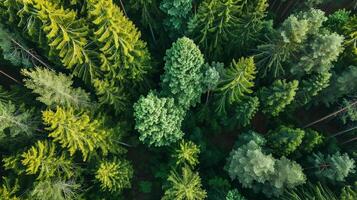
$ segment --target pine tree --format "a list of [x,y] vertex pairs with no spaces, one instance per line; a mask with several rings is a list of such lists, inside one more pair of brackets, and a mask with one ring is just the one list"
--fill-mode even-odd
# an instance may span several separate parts
[[353,101],[347,100],[348,99],[343,99],[341,108],[347,107],[347,109],[345,113],[344,111],[340,117],[343,124],[347,124],[349,122],[356,122],[357,120],[357,106],[353,106]]
[[48,199],[55,200],[80,200],[81,198],[79,191],[80,193],[80,185],[75,183],[76,182],[69,180],[71,181],[53,180],[54,181],[48,180],[44,180],[36,183],[30,195],[31,199],[38,200],[50,200]]
[[0,102],[0,140],[6,139],[8,133],[9,136],[13,138],[19,136],[32,136],[36,130],[38,126],[39,122],[38,118],[36,116],[34,111],[26,109],[23,105],[19,106],[16,105],[10,101],[6,103]]
[[324,155],[320,153],[314,154],[309,158],[310,162],[317,169],[313,172],[317,177],[323,181],[330,181],[333,183],[338,182],[345,181],[345,178],[350,174],[355,172],[355,161],[348,156],[348,154],[342,154],[338,152],[332,155]]
[[143,80],[145,75],[150,69],[150,56],[146,47],[146,43],[140,40],[141,33],[137,29],[131,21],[126,18],[120,8],[111,1],[113,0],[89,0],[87,3],[88,19],[91,23],[91,30],[93,30],[93,39],[99,48],[99,58],[101,62],[100,70],[106,73],[105,77],[109,80],[112,79],[117,80],[121,83],[127,81],[128,79],[134,82],[139,82]]
[[178,174],[175,170],[171,171],[169,175],[167,180],[169,183],[169,188],[165,190],[164,197],[163,195],[162,200],[180,199],[184,200],[202,200],[206,198],[207,196],[206,191],[202,188],[201,179],[198,173],[197,172],[193,172],[188,166],[182,168],[182,174]]
[[[76,76],[80,77],[87,82],[97,75],[97,68],[93,62],[93,56],[87,47],[88,42],[87,37],[88,33],[88,29],[83,19],[78,19],[75,11],[67,9],[65,9],[58,4],[50,1],[38,0],[22,0],[12,3],[4,2],[5,6],[11,11],[18,14],[20,20],[18,25],[25,28],[30,36],[45,49],[49,49],[49,56],[52,57],[55,55],[54,60],[57,58],[61,60],[63,65],[68,69],[71,69]],[[12,13],[10,11],[10,17],[9,21],[13,23],[11,17]],[[44,40],[46,37],[46,43]]]
[[296,128],[296,129],[285,126],[282,125],[274,131],[270,131],[269,136],[269,146],[273,149],[275,154],[281,156],[287,156],[297,150],[300,145],[302,142],[305,135],[305,133],[302,129]]
[[80,88],[76,88],[76,89],[72,87],[73,82],[71,78],[62,73],[58,73],[49,70],[45,68],[36,68],[33,70],[22,70],[22,74],[28,78],[24,80],[26,87],[33,90],[33,93],[39,94],[38,100],[43,103],[52,108],[54,108],[57,106],[69,107],[80,108],[87,108],[90,106],[90,102],[89,95],[84,90]]
[[183,120],[183,116],[184,114],[182,110],[176,106],[172,98],[160,98],[156,96],[152,91],[145,97],[141,97],[138,102],[134,104],[134,113],[136,125],[135,126],[136,129],[140,134],[139,140],[149,145],[162,146],[169,145],[181,139],[184,134],[181,130],[181,124]]
[[229,68],[221,70],[220,77],[221,79],[215,91],[219,93],[220,97],[218,109],[220,111],[224,111],[226,102],[230,104],[240,101],[245,95],[253,92],[251,88],[254,86],[254,81],[256,72],[253,57],[248,58],[242,58],[237,62],[233,60]]
[[204,60],[203,56],[198,48],[193,41],[188,38],[184,37],[178,39],[166,53],[165,60],[165,66],[164,68],[165,72],[162,77],[162,86],[163,90],[162,92],[164,96],[173,97],[177,103],[185,109],[187,109],[195,104],[200,101],[200,97],[203,90],[203,74]]
[[354,182],[356,183],[352,186],[344,186],[342,189],[341,195],[340,196],[340,200],[353,200],[357,198],[357,182]]
[[293,101],[296,94],[296,92],[298,88],[299,82],[295,80],[290,82],[286,82],[286,80],[277,80],[269,87],[264,87],[260,90],[258,94],[259,94],[260,101],[262,105],[262,109],[263,113],[269,114],[273,116],[278,116],[280,112],[282,112],[285,108],[288,105]]
[[311,129],[307,129],[306,131],[305,129],[305,135],[299,148],[300,150],[304,152],[311,153],[316,147],[324,142],[324,136],[320,133],[316,131]]
[[62,177],[66,179],[73,177],[75,172],[73,166],[72,161],[67,158],[63,153],[59,155],[57,154],[55,144],[47,141],[37,141],[36,145],[33,146],[28,150],[21,155],[22,158],[21,163],[25,166],[26,170],[26,174],[38,174],[37,180],[41,180],[48,179],[54,177]]
[[55,142],[58,141],[63,148],[67,148],[71,156],[73,156],[75,152],[80,151],[82,154],[84,162],[92,152],[93,153],[99,148],[105,156],[108,153],[109,149],[112,145],[111,141],[109,140],[111,132],[109,130],[105,130],[103,126],[103,122],[99,120],[92,120],[87,113],[76,113],[72,108],[64,109],[58,106],[56,110],[57,111],[47,110],[42,113],[44,124],[48,126],[46,130],[50,131],[49,137],[53,137]]
[[323,185],[319,182],[315,185],[309,183],[301,187],[287,190],[282,196],[281,199],[284,200],[303,200],[301,199],[308,200],[317,200],[315,199],[322,200],[338,200],[338,199],[334,193],[325,185]]
[[199,147],[197,145],[190,141],[184,141],[180,142],[179,146],[174,152],[173,157],[174,157],[176,161],[176,165],[183,165],[187,164],[189,166],[194,167],[199,163],[198,158],[200,151]]
[[131,186],[131,182],[130,182],[133,176],[133,169],[131,165],[128,161],[124,160],[113,159],[115,160],[113,161],[102,161],[98,169],[97,169],[95,177],[99,182],[102,190],[112,192],[118,192],[126,188],[130,188]]

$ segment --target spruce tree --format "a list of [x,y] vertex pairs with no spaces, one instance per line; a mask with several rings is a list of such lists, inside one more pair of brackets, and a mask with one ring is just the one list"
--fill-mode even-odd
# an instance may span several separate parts
[[262,108],[263,113],[269,114],[273,116],[278,116],[280,112],[284,111],[285,107],[291,103],[294,99],[296,92],[298,88],[299,82],[296,80],[290,82],[286,82],[286,80],[277,80],[269,87],[264,87],[258,92]]
[[49,137],[54,138],[54,142],[59,142],[63,148],[67,148],[69,152],[72,157],[78,150],[82,153],[83,159],[85,162],[91,154],[93,154],[96,150],[100,149],[105,156],[111,147],[113,147],[112,142],[110,140],[110,136],[112,133],[108,130],[104,129],[102,120],[92,120],[87,113],[80,112],[76,112],[71,108],[64,109],[58,106],[55,111],[51,110],[47,110],[42,113],[42,118],[44,122],[47,126],[46,130],[50,131]]
[[235,116],[236,120],[239,125],[244,127],[249,125],[251,121],[255,115],[259,108],[260,103],[258,97],[249,97],[249,96],[240,102],[236,103],[235,108]]
[[220,80],[218,85],[215,90],[218,94],[220,99],[218,109],[220,111],[225,111],[225,103],[232,104],[238,102],[247,94],[253,93],[252,88],[254,86],[254,82],[256,71],[254,62],[253,57],[248,58],[242,58],[237,62],[233,60],[229,68],[220,70]]
[[184,165],[186,164],[192,167],[194,167],[199,163],[198,159],[198,155],[200,152],[200,150],[198,146],[192,142],[190,141],[183,141],[179,144],[178,148],[175,149],[173,156],[174,157],[176,161],[176,165]]
[[162,82],[161,84],[163,89],[162,93],[164,96],[173,97],[176,103],[184,109],[188,109],[190,106],[194,106],[196,103],[200,101],[200,97],[203,90],[203,75],[204,59],[198,47],[188,38],[184,37],[178,39],[166,53],[165,60],[165,64],[164,68],[165,72],[162,77]]
[[281,156],[287,156],[297,150],[300,145],[302,142],[305,135],[305,132],[301,129],[296,128],[296,129],[285,126],[281,126],[276,129],[277,130],[271,131],[270,130],[269,139],[269,146],[273,149],[275,154]]

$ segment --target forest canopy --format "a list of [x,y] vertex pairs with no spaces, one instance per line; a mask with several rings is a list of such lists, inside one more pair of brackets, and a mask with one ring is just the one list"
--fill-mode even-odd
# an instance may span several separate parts
[[194,200],[357,200],[357,0],[351,0],[78,0],[0,0],[0,200]]

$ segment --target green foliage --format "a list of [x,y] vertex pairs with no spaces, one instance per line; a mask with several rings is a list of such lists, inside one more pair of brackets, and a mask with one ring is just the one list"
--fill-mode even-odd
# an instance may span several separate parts
[[221,59],[224,53],[231,54],[230,50],[237,50],[236,47],[240,48],[255,41],[257,34],[263,28],[263,24],[262,20],[265,16],[268,5],[266,0],[255,0],[251,1],[239,0],[204,0],[199,6],[196,15],[188,22],[188,33],[197,43],[203,50],[203,51],[208,58]]
[[8,102],[0,102],[0,140],[7,139],[5,138],[9,137],[13,138],[19,136],[32,136],[37,128],[39,123],[37,118],[33,110],[26,109],[23,105],[19,106],[16,105],[10,101]]
[[93,39],[99,48],[99,57],[101,61],[100,69],[105,73],[105,78],[111,81],[127,82],[128,80],[139,81],[143,80],[144,76],[150,68],[150,56],[146,47],[146,45],[140,38],[141,34],[130,20],[125,17],[124,14],[118,6],[114,4],[112,0],[87,0],[88,20],[92,23]]
[[357,106],[355,105],[353,106],[352,104],[353,102],[346,99],[345,98],[342,102],[342,106],[340,107],[345,108],[345,107],[347,108],[346,112],[342,113],[341,117],[340,117],[343,123],[343,124],[347,124],[349,122],[356,122],[357,120]]
[[174,159],[175,158],[177,166],[178,165],[183,164],[183,165],[187,164],[192,167],[194,167],[199,163],[198,158],[200,151],[199,147],[197,145],[190,141],[182,141],[179,145],[179,146],[175,151],[173,155]]
[[31,148],[22,154],[22,158],[21,163],[25,166],[26,170],[26,174],[38,174],[37,180],[41,180],[48,179],[54,177],[62,177],[67,179],[72,177],[75,173],[72,161],[67,158],[64,153],[57,155],[55,144],[47,141],[37,141],[36,145],[31,147]]
[[278,116],[280,112],[282,112],[285,108],[288,105],[293,101],[296,94],[296,92],[298,88],[299,82],[296,80],[290,82],[286,82],[286,80],[277,80],[269,87],[263,87],[259,92],[259,96],[262,107],[263,114],[264,113],[269,114],[273,116]]
[[300,165],[283,157],[279,160],[272,157],[272,155],[265,155],[261,146],[265,143],[264,139],[260,136],[253,132],[248,132],[248,133],[241,135],[236,145],[236,149],[233,149],[229,157],[225,168],[232,180],[236,179],[245,187],[254,189],[254,191],[262,191],[267,196],[280,196],[285,189],[292,188],[305,183],[306,178]]
[[141,97],[138,102],[134,104],[134,112],[136,125],[135,126],[136,129],[140,134],[139,140],[149,145],[162,146],[169,145],[181,139],[184,134],[181,130],[181,124],[183,120],[183,111],[174,104],[174,99],[170,98],[160,98],[156,96],[152,91],[145,97]]
[[341,33],[343,29],[343,28],[349,19],[350,18],[350,14],[351,12],[344,9],[340,9],[333,13],[328,16],[328,20],[326,21],[325,25],[328,29],[332,31],[336,31],[339,33]]
[[169,16],[168,17],[164,23],[165,23],[166,27],[170,30],[171,34],[176,33],[182,34],[184,32],[186,24],[185,24],[192,8],[192,0],[162,0],[160,4],[160,9],[165,13]]
[[318,145],[322,144],[324,140],[324,136],[318,132],[314,130],[310,129],[306,129],[308,130],[305,130],[305,135],[299,149],[303,151],[304,152],[311,153]]
[[344,186],[342,189],[341,195],[340,196],[340,200],[352,200],[357,199],[357,182],[355,182],[354,186]]
[[320,73],[316,73],[312,74],[308,79],[302,80],[300,87],[296,94],[296,100],[294,103],[295,106],[303,106],[307,104],[324,89],[329,86],[330,79],[331,77],[331,73],[327,71],[326,72]]
[[259,183],[263,183],[269,180],[270,177],[274,172],[275,159],[270,155],[265,155],[262,151],[261,147],[254,141],[251,141],[239,147],[231,152],[227,163],[225,168],[228,172],[231,180],[238,179],[241,184],[245,187],[252,187],[252,185]]
[[30,89],[35,93],[39,95],[38,100],[43,103],[52,108],[54,108],[57,106],[67,107],[82,108],[87,108],[90,106],[90,102],[89,95],[83,89],[79,88],[73,88],[72,86],[73,82],[72,79],[64,74],[55,72],[44,68],[36,68],[33,70],[22,70],[22,74],[28,78],[24,80],[26,87]]
[[297,150],[300,145],[301,144],[304,137],[305,133],[302,129],[296,128],[296,129],[285,126],[281,125],[283,126],[281,126],[275,130],[270,132],[268,137],[270,147],[273,149],[275,154],[281,156],[287,156]]
[[202,90],[208,92],[215,89],[216,89],[217,86],[220,80],[220,75],[218,71],[219,68],[223,68],[224,66],[224,64],[222,63],[212,62],[211,66],[207,64],[205,64],[204,68],[207,69],[204,74],[203,80],[204,90]]
[[237,104],[235,107],[235,116],[238,123],[240,125],[244,127],[250,124],[250,122],[255,115],[258,110],[260,103],[258,97],[247,97],[247,98],[238,103]]
[[245,95],[253,92],[251,88],[254,86],[254,82],[256,71],[254,62],[253,57],[248,58],[241,58],[237,63],[234,59],[228,69],[222,69],[220,73],[220,81],[215,91],[219,93],[220,99],[218,110],[220,111],[224,111],[226,102],[230,104],[240,101]]
[[338,200],[338,199],[334,193],[327,187],[326,186],[321,184],[322,183],[318,183],[315,185],[308,183],[308,184],[298,188],[294,189],[287,190],[281,198],[281,200],[331,200]]
[[241,195],[237,189],[232,189],[234,190],[231,190],[227,193],[226,200],[246,200],[246,198]]
[[317,177],[323,181],[331,181],[332,183],[337,182],[345,181],[345,178],[350,174],[355,172],[354,167],[355,169],[355,161],[349,157],[346,153],[344,154],[339,153],[341,152],[334,153],[336,154],[326,156],[320,153],[315,154],[309,159],[312,164],[316,169],[314,173]]
[[67,148],[71,156],[79,150],[82,154],[84,162],[92,152],[100,148],[105,156],[108,152],[110,147],[112,147],[111,142],[109,139],[110,134],[111,134],[109,130],[105,130],[101,121],[97,120],[91,120],[90,116],[86,113],[75,113],[72,108],[64,109],[60,107],[57,107],[56,111],[49,110],[42,112],[44,124],[48,126],[46,130],[50,131],[49,137],[54,138],[54,141],[58,141],[63,148]]
[[195,104],[200,101],[200,97],[203,90],[203,68],[204,60],[203,56],[198,48],[190,38],[183,37],[174,42],[171,48],[166,51],[164,73],[162,77],[162,82],[163,94],[170,97],[173,97],[177,103],[185,109],[187,109]]
[[72,181],[67,181],[55,180],[53,181],[49,180],[45,180],[37,183],[36,184],[31,192],[31,199],[38,200],[47,200],[51,199],[52,200],[77,200],[81,199],[79,192],[80,188],[80,185],[75,183]]
[[11,184],[8,178],[4,177],[3,176],[3,181],[4,181],[0,188],[0,195],[3,200],[20,200],[20,198],[16,196],[16,192],[18,192],[19,188],[18,180],[17,179],[13,186],[9,184]]
[[330,82],[330,86],[320,93],[319,98],[319,100],[328,105],[336,102],[342,97],[349,94],[354,94],[357,90],[357,86],[355,83],[355,81],[357,77],[357,67],[355,66],[351,66],[347,67],[340,73],[333,74],[333,75]]
[[117,192],[122,190],[126,188],[130,188],[131,186],[130,180],[132,179],[133,175],[133,169],[131,165],[128,161],[124,160],[119,160],[115,159],[114,161],[102,161],[96,173],[95,177],[100,183],[101,189],[104,190],[112,192]]
[[351,16],[349,20],[347,22],[343,28],[344,30],[345,35],[347,35],[347,37],[345,43],[346,45],[351,46],[352,50],[355,55],[357,55],[357,20],[357,16],[356,14],[352,16]]
[[[49,55],[52,56],[56,55],[61,61],[63,65],[68,69],[71,69],[75,75],[82,78],[83,80],[88,81],[92,79],[96,74],[96,67],[93,62],[89,52],[86,46],[89,41],[85,38],[88,34],[88,28],[85,24],[85,21],[77,18],[76,12],[68,9],[65,9],[56,3],[42,0],[32,0],[28,1],[21,0],[12,5],[18,10],[18,14],[21,20],[19,23],[20,26],[25,27],[29,35],[33,37],[36,42],[43,43],[43,37],[46,37],[46,46],[49,50]],[[30,18],[31,20],[26,20]]]
[[202,187],[201,180],[198,173],[197,172],[193,172],[188,166],[182,168],[182,174],[178,174],[175,170],[171,171],[169,176],[168,177],[167,181],[169,182],[169,187],[165,191],[164,195],[161,200],[170,200],[174,199],[181,200],[202,200],[206,198],[207,197],[206,192]]
[[25,52],[24,49],[28,49],[21,39],[16,35],[17,34],[12,33],[4,28],[3,24],[0,24],[0,49],[2,50],[2,54],[5,60],[9,60],[14,66],[23,67],[32,67],[33,65],[32,61],[29,57],[28,53]]

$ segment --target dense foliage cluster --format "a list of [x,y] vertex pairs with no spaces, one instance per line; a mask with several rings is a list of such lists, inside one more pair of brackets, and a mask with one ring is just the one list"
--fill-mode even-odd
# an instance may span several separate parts
[[127,0],[0,0],[0,200],[118,200],[122,199],[203,200],[353,200],[357,199],[356,153],[357,141],[357,1],[346,0]]

